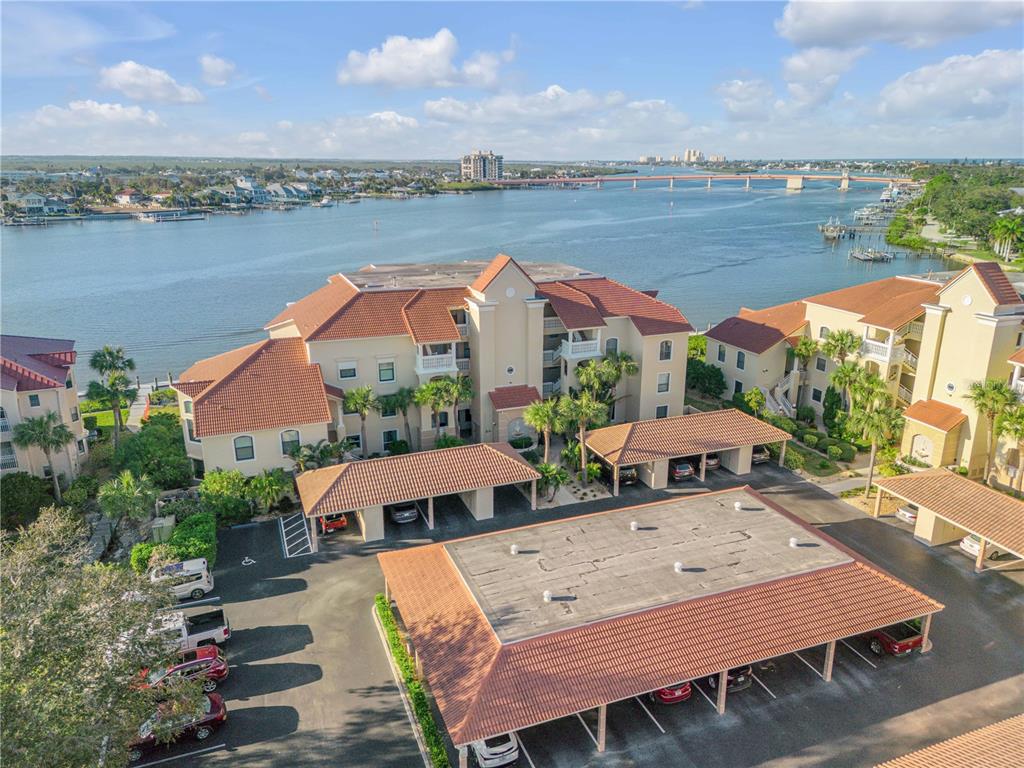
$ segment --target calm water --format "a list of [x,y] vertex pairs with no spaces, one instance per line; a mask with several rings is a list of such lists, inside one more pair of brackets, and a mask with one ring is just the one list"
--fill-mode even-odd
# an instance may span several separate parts
[[[367,263],[446,261],[490,258],[500,250],[522,260],[569,262],[644,289],[659,289],[661,298],[678,306],[698,329],[734,313],[741,306],[757,308],[889,275],[949,268],[938,260],[900,257],[890,264],[864,264],[847,258],[850,240],[833,249],[823,241],[815,226],[831,215],[850,221],[853,210],[878,199],[880,187],[861,188],[842,195],[824,182],[811,184],[801,193],[788,193],[766,180],[747,193],[740,185],[722,183],[709,192],[696,182],[670,191],[661,182],[647,182],[634,192],[628,183],[602,189],[506,191],[403,201],[370,201],[330,208],[211,217],[205,221],[153,224],[130,221],[55,225],[47,228],[3,228],[1,318],[4,332],[74,338],[83,357],[105,343],[124,345],[135,358],[142,378],[182,370],[196,360],[263,337],[262,326],[288,303],[323,285],[328,273],[355,270]],[[79,378],[86,381],[90,374],[80,365]]]

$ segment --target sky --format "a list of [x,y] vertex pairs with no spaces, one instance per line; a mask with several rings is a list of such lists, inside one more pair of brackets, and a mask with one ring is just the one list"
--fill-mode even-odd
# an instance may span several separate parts
[[475,148],[497,151],[508,160],[623,160],[649,154],[668,156],[693,148],[734,158],[1024,157],[1024,4],[1017,2],[859,2],[495,3],[170,2],[109,4],[4,2],[1,6],[3,104],[0,113],[0,150],[5,154],[163,155],[349,159],[453,159]]

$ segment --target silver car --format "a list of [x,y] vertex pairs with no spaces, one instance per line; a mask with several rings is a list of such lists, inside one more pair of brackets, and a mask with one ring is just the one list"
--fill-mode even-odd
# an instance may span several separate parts
[[416,501],[409,501],[387,506],[387,508],[392,521],[398,524],[403,524],[413,522],[419,517],[419,509]]

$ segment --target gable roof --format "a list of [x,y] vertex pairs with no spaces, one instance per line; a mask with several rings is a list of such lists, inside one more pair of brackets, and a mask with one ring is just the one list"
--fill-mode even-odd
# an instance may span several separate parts
[[1024,365],[1024,347],[1020,348],[1012,355],[1008,358],[1008,362],[1020,365]]
[[960,408],[934,399],[918,400],[906,408],[904,412],[905,417],[931,426],[943,432],[949,432],[963,422],[967,417]]
[[517,408],[523,408],[542,399],[536,387],[525,385],[514,385],[495,388],[489,393],[489,397],[495,410],[503,410]]
[[1021,297],[1016,290],[999,264],[992,262],[975,262],[968,268],[975,273],[997,305],[1015,305],[1023,303]]
[[795,301],[756,311],[742,307],[738,316],[728,318],[707,331],[707,337],[745,350],[755,354],[763,353],[776,344],[793,336],[805,326],[806,304],[802,301]]
[[307,363],[304,342],[298,338],[281,338],[262,341],[199,362],[181,374],[174,387],[193,400],[194,430],[197,437],[330,422],[331,417],[319,365]]
[[76,361],[77,355],[74,349],[75,342],[71,340],[0,334],[0,387],[13,391],[24,391],[65,386],[70,368]]
[[911,278],[897,276],[832,291],[806,298],[804,302],[831,307],[858,315],[861,322],[879,327],[895,330],[924,313],[923,304],[936,302],[942,286],[937,283]]
[[778,442],[789,439],[791,434],[736,409],[724,409],[719,411],[700,412],[679,416],[614,425],[591,431],[586,438],[587,447],[613,465],[626,466],[684,456],[688,456],[744,446]]
[[470,285],[472,289],[481,293],[485,292],[487,288],[509,264],[513,265],[526,279],[532,283],[533,281],[522,267],[511,257],[503,253],[499,253]]
[[1021,757],[1024,753],[1024,713],[983,727],[976,729],[880,764],[874,768],[1019,768]]
[[606,325],[601,314],[591,299],[584,293],[565,283],[559,282],[541,283],[537,289],[538,296],[546,298],[556,314],[568,330],[575,330],[600,327]]
[[568,330],[604,326],[604,318],[625,317],[630,319],[640,334],[644,336],[693,331],[693,327],[678,309],[646,293],[605,277],[593,277],[542,282],[537,284],[537,294],[547,299]]
[[362,509],[373,506],[402,502],[539,479],[539,473],[506,443],[481,443],[352,462],[301,473],[296,480],[303,507],[307,516]]

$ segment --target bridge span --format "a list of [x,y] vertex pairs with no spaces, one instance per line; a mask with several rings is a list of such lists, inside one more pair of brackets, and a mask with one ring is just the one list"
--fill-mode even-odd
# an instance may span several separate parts
[[712,182],[737,181],[745,182],[745,188],[750,190],[752,181],[767,180],[785,180],[787,190],[798,191],[804,189],[805,181],[839,181],[838,190],[848,190],[851,182],[891,185],[912,184],[915,180],[905,177],[852,176],[847,174],[835,175],[765,174],[712,174],[660,175],[640,176],[632,174],[617,174],[600,177],[552,177],[536,179],[506,179],[490,182],[497,186],[506,187],[582,185],[593,185],[600,189],[604,184],[631,183],[635,190],[641,182],[668,182],[669,189],[673,189],[677,182],[706,182],[707,189],[712,187]]

